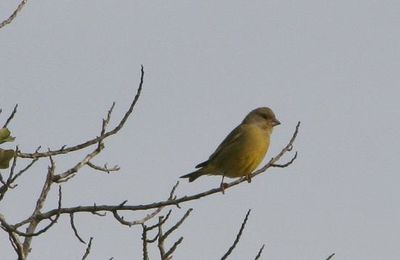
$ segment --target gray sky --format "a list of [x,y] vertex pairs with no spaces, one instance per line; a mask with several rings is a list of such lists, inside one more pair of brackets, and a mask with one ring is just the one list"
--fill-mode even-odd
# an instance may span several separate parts
[[[192,171],[194,166],[205,159],[250,110],[259,106],[270,106],[283,124],[275,129],[267,159],[274,155],[286,144],[299,120],[303,123],[295,146],[300,156],[290,168],[272,170],[227,192],[182,205],[182,209],[173,209],[174,220],[182,216],[187,208],[194,207],[192,215],[175,234],[174,238],[186,237],[173,259],[219,259],[231,244],[247,210],[253,210],[242,238],[231,259],[252,259],[262,244],[266,244],[262,259],[324,259],[334,251],[337,259],[399,259],[398,235],[400,231],[400,177],[398,172],[399,122],[400,8],[399,1],[157,1],[29,1],[13,23],[0,30],[0,107],[8,113],[17,102],[20,110],[10,126],[20,148],[30,153],[38,146],[56,148],[64,144],[75,144],[99,134],[102,118],[113,101],[117,102],[113,122],[117,122],[127,108],[139,82],[141,63],[145,69],[144,90],[133,116],[122,131],[106,143],[106,150],[94,162],[121,165],[121,173],[114,175],[101,174],[86,168],[74,179],[63,186],[64,206],[120,203],[126,199],[132,204],[146,203],[165,199],[179,176]],[[84,214],[74,217],[83,239],[94,238],[90,259],[141,259],[140,227],[122,228],[110,215],[103,218]],[[80,259],[86,248],[74,236],[66,217],[47,234],[33,241],[31,259]],[[21,220],[30,213],[45,177],[48,161],[43,161],[19,181],[19,185],[0,206],[0,211],[9,219]],[[177,191],[178,195],[192,194],[219,185],[220,178],[204,177],[193,183],[182,181]],[[0,233],[1,259],[16,259],[7,237]],[[71,166],[86,153],[55,159],[59,172]],[[0,1],[0,15],[2,21],[13,11],[18,1]],[[46,208],[56,208],[56,189],[54,189]],[[152,258],[158,259],[158,251],[152,250]],[[125,215],[132,220],[141,215]],[[0,120],[4,122],[6,113],[2,113]]]

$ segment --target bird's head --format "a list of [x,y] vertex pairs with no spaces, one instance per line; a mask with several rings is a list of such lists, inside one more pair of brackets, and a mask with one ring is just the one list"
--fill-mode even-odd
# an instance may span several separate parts
[[273,112],[270,108],[266,107],[261,107],[253,110],[247,115],[243,121],[243,123],[248,124],[257,124],[262,126],[271,128],[273,127],[281,124],[279,120],[278,120]]

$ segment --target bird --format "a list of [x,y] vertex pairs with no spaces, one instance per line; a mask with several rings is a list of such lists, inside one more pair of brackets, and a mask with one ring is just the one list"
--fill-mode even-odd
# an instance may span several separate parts
[[221,186],[223,183],[223,177],[235,178],[244,177],[251,183],[251,174],[263,160],[268,150],[270,142],[270,138],[273,128],[281,123],[276,117],[273,111],[267,107],[260,107],[249,112],[240,124],[229,133],[229,134],[209,157],[207,160],[194,167],[198,169],[179,178],[187,178],[191,182],[204,175],[222,175],[222,179]]

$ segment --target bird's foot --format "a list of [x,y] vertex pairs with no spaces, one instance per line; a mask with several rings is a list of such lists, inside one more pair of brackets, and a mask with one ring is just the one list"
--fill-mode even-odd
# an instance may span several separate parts
[[228,188],[228,184],[223,182],[221,182],[220,185],[220,187],[222,194],[225,194],[225,189]]
[[248,183],[251,183],[251,174],[249,174],[245,176],[245,180],[246,179]]

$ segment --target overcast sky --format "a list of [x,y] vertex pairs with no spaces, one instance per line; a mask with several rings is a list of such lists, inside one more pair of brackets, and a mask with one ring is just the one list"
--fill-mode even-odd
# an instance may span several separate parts
[[[248,183],[227,190],[225,195],[220,194],[182,205],[182,209],[174,208],[172,220],[179,219],[190,206],[195,209],[173,238],[185,237],[173,259],[219,259],[232,243],[247,210],[252,209],[246,229],[231,259],[253,259],[262,244],[266,244],[262,259],[323,259],[336,252],[334,259],[399,259],[400,208],[399,139],[400,1],[326,1],[102,1],[56,1],[30,1],[12,23],[0,30],[0,122],[4,121],[15,104],[19,103],[19,111],[9,127],[17,141],[1,147],[16,145],[25,152],[31,152],[38,146],[54,148],[79,143],[99,134],[101,122],[112,102],[117,101],[112,123],[117,122],[129,106],[139,82],[141,63],[145,70],[144,89],[133,115],[120,133],[106,142],[106,150],[93,162],[121,166],[119,174],[102,174],[86,168],[63,187],[63,205],[118,204],[125,200],[132,205],[164,200],[180,175],[193,171],[196,164],[206,159],[223,139],[251,109],[261,106],[271,106],[282,124],[274,130],[270,150],[264,162],[276,154],[288,142],[298,120],[303,122],[294,148],[300,155],[290,168],[272,169]],[[81,214],[74,217],[82,238],[95,237],[89,259],[141,259],[141,227],[122,227],[111,216],[103,217]],[[73,234],[66,216],[45,235],[34,239],[30,259],[80,259],[86,249]],[[46,174],[48,161],[44,160],[18,181],[18,185],[0,205],[0,211],[12,223],[27,217],[31,212]],[[181,182],[176,194],[187,195],[219,186],[220,178],[203,177],[193,183]],[[3,231],[0,235],[0,259],[16,259],[7,237]],[[86,153],[55,158],[58,172],[71,166]],[[0,21],[9,16],[19,1],[5,0],[0,2]],[[55,187],[45,209],[55,208],[57,204]],[[155,247],[151,252],[151,259],[159,259]],[[138,219],[142,214],[126,215],[128,219]]]

